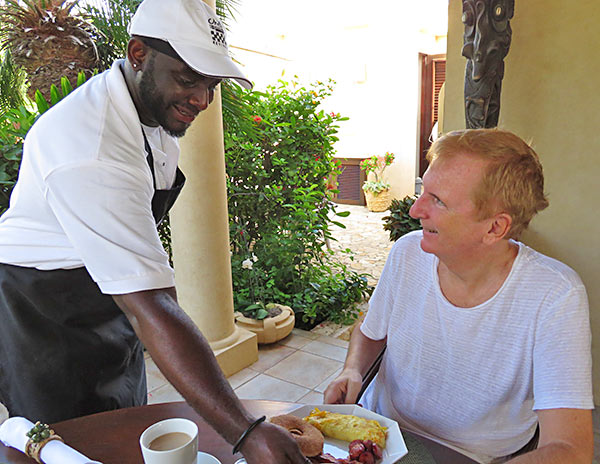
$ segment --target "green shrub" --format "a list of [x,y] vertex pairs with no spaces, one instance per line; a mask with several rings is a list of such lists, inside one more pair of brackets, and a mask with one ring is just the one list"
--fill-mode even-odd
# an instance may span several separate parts
[[[348,119],[334,113],[326,113],[317,107],[332,90],[332,83],[316,83],[308,88],[280,81],[277,86],[270,86],[266,92],[235,90],[237,98],[245,100],[254,112],[251,130],[246,128],[247,122],[225,117],[225,153],[226,157],[234,297],[236,310],[242,310],[255,303],[258,294],[263,303],[275,302],[292,306],[300,324],[313,325],[325,319],[348,322],[355,317],[349,307],[370,293],[366,278],[337,264],[333,259],[333,254],[326,246],[326,239],[333,239],[330,232],[331,224],[343,225],[333,220],[336,214],[330,198],[337,191],[329,180],[340,170],[333,160],[338,122]],[[242,265],[252,258],[252,270]]]
[[[371,294],[372,290],[369,286],[366,274],[360,275],[350,270],[343,264],[334,261],[331,265],[323,264],[313,267],[310,273],[309,286],[295,296],[294,305],[304,307],[304,321],[314,321],[327,320],[337,323],[350,324],[358,317],[359,313],[355,303],[359,302],[365,297]],[[309,327],[314,324],[308,324]]]
[[4,213],[9,205],[9,199],[17,179],[23,148],[23,141],[25,136],[37,117],[39,113],[28,110],[25,106],[21,106],[17,109],[9,109],[0,115],[0,214]]
[[390,214],[382,218],[384,222],[384,229],[390,232],[390,241],[396,241],[402,236],[412,231],[422,229],[419,219],[412,218],[409,214],[409,210],[417,198],[413,196],[407,196],[401,200],[393,199],[389,208]]

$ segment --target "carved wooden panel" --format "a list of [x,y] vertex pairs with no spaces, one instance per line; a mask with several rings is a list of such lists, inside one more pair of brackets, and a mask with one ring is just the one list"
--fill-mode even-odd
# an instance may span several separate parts
[[462,53],[467,59],[464,88],[466,128],[484,128],[497,126],[500,108],[501,85],[504,74],[504,59],[508,53],[510,47],[512,32],[510,25],[510,20],[514,14],[514,0],[463,0],[463,12],[462,19],[464,26],[463,46]]

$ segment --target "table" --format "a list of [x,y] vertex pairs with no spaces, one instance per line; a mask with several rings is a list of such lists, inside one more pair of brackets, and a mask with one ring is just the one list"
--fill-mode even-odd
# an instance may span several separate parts
[[[147,427],[160,420],[175,417],[187,418],[197,423],[199,428],[199,450],[215,455],[224,464],[233,464],[241,455],[232,455],[231,446],[222,438],[185,402],[176,402],[142,406],[105,412],[73,419],[53,424],[52,428],[64,438],[65,442],[90,458],[109,464],[143,464],[138,438]],[[410,450],[410,443],[423,444],[433,457],[436,463],[451,464],[476,464],[474,461],[450,449],[419,436],[403,431]],[[270,416],[287,413],[297,408],[299,404],[273,401],[255,400],[242,400],[243,404],[252,414],[259,416],[264,414]],[[36,462],[17,450],[5,447],[0,442],[0,464],[31,464]]]

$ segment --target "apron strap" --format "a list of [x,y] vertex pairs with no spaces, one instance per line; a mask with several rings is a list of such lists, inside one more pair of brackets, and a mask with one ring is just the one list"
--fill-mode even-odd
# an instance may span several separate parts
[[154,161],[152,151],[146,135],[144,130],[142,127],[142,132],[144,140],[145,150],[147,154],[147,159],[146,157],[152,175],[153,183],[155,189],[156,191],[156,182],[154,166]]
[[152,174],[154,192],[151,206],[153,215],[157,226],[161,223],[175,202],[185,183],[185,177],[178,166],[174,183],[170,189],[156,189],[156,180],[154,166],[154,161],[152,151],[144,130],[142,126],[142,131],[144,138],[145,149],[147,153],[147,161]]

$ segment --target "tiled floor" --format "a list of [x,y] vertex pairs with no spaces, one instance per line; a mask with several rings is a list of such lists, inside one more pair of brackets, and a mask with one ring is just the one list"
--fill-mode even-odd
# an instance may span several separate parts
[[[259,358],[257,362],[228,378],[237,395],[243,399],[268,399],[321,405],[324,388],[340,373],[345,358],[348,342],[302,330],[295,329],[287,338],[273,345],[259,345]],[[148,385],[148,400],[149,404],[183,400],[182,398],[166,380],[148,355],[146,361]]]

